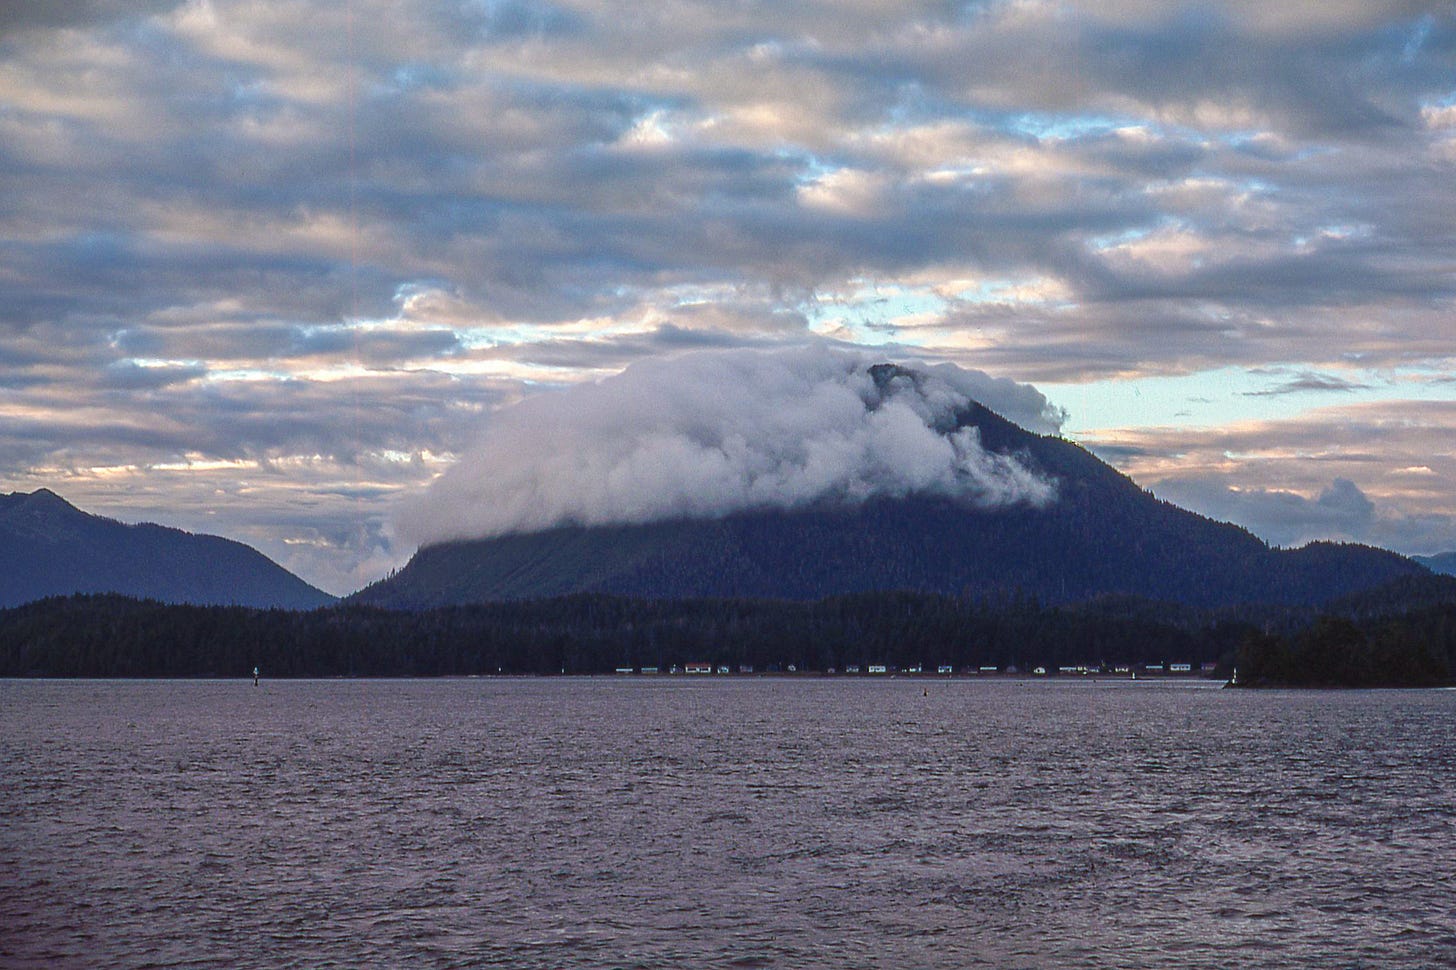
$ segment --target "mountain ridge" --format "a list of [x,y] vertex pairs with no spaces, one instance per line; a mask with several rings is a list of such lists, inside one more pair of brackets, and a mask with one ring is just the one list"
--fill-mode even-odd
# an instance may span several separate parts
[[1452,551],[1434,555],[1424,556],[1418,555],[1410,558],[1421,564],[1434,573],[1452,576],[1456,576],[1456,551]]
[[246,544],[218,536],[194,533],[153,523],[130,525],[79,509],[48,488],[0,495],[0,606],[12,606],[52,596],[80,593],[116,593],[170,603],[310,609],[333,602],[336,598],[312,586]]
[[348,601],[405,609],[588,593],[657,598],[748,597],[811,600],[857,592],[899,590],[962,596],[1014,593],[1053,603],[1075,602],[1103,595],[1132,595],[1205,607],[1241,604],[1315,605],[1408,575],[1424,574],[1424,567],[1392,552],[1354,544],[1316,543],[1294,550],[1273,549],[1243,528],[1204,517],[1157,498],[1086,450],[1061,437],[1031,433],[973,401],[954,415],[958,427],[974,427],[985,449],[1014,459],[1056,482],[1057,498],[1047,507],[975,508],[958,499],[925,495],[874,499],[851,505],[823,502],[799,509],[751,509],[719,517],[603,526],[562,525],[540,531],[425,546],[399,572],[354,594]]

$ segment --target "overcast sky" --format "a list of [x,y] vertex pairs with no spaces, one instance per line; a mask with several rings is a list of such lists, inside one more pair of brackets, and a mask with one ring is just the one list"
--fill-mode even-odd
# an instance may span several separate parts
[[829,342],[943,362],[1031,384],[1068,415],[1061,429],[1163,496],[1288,545],[1327,535],[1424,553],[1456,548],[1456,21],[1452,4],[1363,0],[1178,4],[1167,0],[966,3],[414,0],[18,3],[0,5],[0,490],[50,487],[88,510],[241,538],[331,592],[348,592],[407,558],[413,548],[392,536],[392,511],[481,439],[493,408],[689,350]]

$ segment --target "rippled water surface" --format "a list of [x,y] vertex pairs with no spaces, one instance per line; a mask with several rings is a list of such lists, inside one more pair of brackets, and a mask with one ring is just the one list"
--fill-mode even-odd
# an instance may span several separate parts
[[429,681],[244,682],[0,682],[0,965],[7,967],[1021,967],[1456,966],[1456,692],[1253,693],[1156,684],[640,677]]

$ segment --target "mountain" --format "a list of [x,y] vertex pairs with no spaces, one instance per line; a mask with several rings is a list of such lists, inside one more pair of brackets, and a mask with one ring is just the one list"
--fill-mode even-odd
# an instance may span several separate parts
[[1295,550],[1274,550],[1243,528],[1211,520],[1159,500],[1082,448],[1064,439],[1030,433],[974,402],[955,416],[959,427],[975,426],[986,449],[1010,456],[1057,483],[1057,499],[1048,507],[975,508],[951,499],[925,496],[874,500],[858,505],[744,512],[723,518],[591,527],[575,526],[423,547],[400,572],[355,594],[353,601],[406,609],[593,592],[654,598],[744,597],[804,600],[875,590],[904,590],[955,595],[1030,596],[1049,603],[1077,602],[1107,594],[1132,595],[1205,607],[1253,603],[1312,606],[1426,570],[1406,557],[1364,546],[1320,542]]
[[1456,552],[1447,552],[1430,556],[1416,556],[1412,558],[1433,572],[1445,575],[1456,576]]
[[306,609],[332,602],[334,598],[304,582],[247,545],[216,536],[198,535],[153,524],[129,525],[81,511],[45,488],[35,492],[0,495],[0,608],[46,597],[76,593],[112,592],[171,603],[220,604]]

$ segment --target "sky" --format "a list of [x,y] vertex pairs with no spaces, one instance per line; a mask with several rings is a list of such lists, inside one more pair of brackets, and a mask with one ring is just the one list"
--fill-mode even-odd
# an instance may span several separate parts
[[1059,429],[1167,500],[1244,525],[1279,546],[1335,537],[1421,554],[1456,549],[1456,16],[1451,3],[1326,0],[1319,2],[763,2],[475,0],[19,3],[0,7],[0,491],[51,488],[86,510],[244,540],[329,592],[348,593],[409,559],[409,504],[451,467],[490,468],[490,449],[525,401],[575,392],[635,365],[670,368],[705,351],[802,353],[807,346],[940,363],[1033,388],[1064,416]]

